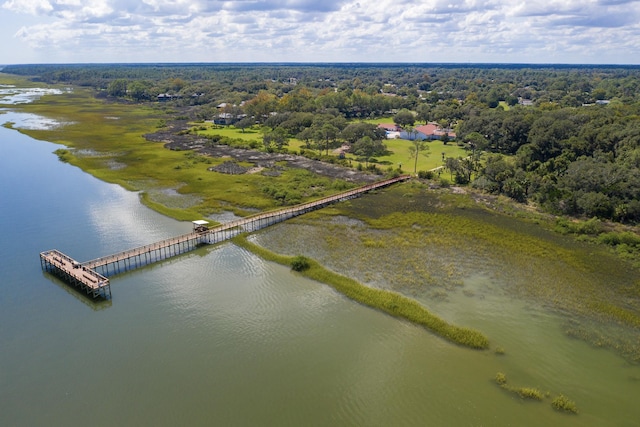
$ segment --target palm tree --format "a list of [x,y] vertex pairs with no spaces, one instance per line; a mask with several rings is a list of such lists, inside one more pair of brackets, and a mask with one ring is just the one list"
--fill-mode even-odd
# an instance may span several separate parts
[[429,148],[426,142],[423,140],[416,139],[411,141],[412,145],[409,147],[409,151],[410,155],[409,157],[414,159],[414,174],[417,173],[417,167],[418,157],[421,152],[428,152]]

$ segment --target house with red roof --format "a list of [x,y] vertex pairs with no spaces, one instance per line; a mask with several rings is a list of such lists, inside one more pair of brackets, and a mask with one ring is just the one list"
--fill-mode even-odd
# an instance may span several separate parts
[[407,132],[403,130],[400,135],[400,138],[405,139],[413,140],[417,139],[422,140],[441,140],[446,134],[450,140],[456,139],[456,134],[450,129],[444,129],[440,127],[437,123],[430,122],[425,125],[416,126],[411,133]]

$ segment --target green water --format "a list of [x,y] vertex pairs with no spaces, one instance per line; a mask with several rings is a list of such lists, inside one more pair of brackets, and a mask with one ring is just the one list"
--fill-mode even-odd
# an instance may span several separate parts
[[[12,130],[0,128],[0,192],[1,271],[0,292],[0,426],[228,425],[409,426],[635,426],[640,418],[640,369],[614,353],[566,336],[567,315],[504,292],[491,274],[469,274],[462,278],[463,285],[437,298],[417,293],[429,308],[451,322],[479,329],[506,350],[504,355],[470,350],[451,344],[418,327],[354,303],[324,285],[301,278],[284,267],[266,262],[229,243],[204,249],[112,278],[113,301],[96,305],[39,269],[38,252],[55,247],[82,261],[185,232],[191,224],[172,221],[140,205],[137,195],[97,180],[56,159],[55,145],[30,139]],[[542,402],[525,401],[497,387],[493,381],[497,372],[505,372],[510,384],[564,394],[577,403],[579,415],[555,413],[547,398]],[[258,236],[259,240],[295,240],[290,228],[277,226]],[[0,119],[19,122],[20,117],[5,112]]]

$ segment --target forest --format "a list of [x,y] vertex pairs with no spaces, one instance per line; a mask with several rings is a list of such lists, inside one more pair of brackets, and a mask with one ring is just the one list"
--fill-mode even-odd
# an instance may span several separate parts
[[297,138],[320,150],[348,144],[369,159],[384,149],[384,133],[362,120],[388,117],[408,128],[419,122],[433,122],[456,133],[456,143],[468,149],[468,158],[447,159],[446,165],[457,185],[468,185],[489,193],[505,195],[519,202],[534,204],[547,212],[587,219],[593,218],[628,224],[640,223],[640,66],[606,66],[463,64],[72,64],[68,65],[15,65],[3,67],[2,72],[25,76],[47,83],[86,86],[96,90],[96,96],[120,102],[143,103],[167,103],[178,116],[186,116],[191,120],[211,120],[217,117],[238,127],[260,126],[264,133],[264,147],[251,147],[268,150],[280,150],[289,138]]

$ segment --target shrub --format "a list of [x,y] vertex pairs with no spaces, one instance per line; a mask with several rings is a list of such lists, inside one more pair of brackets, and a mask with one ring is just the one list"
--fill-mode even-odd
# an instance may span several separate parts
[[418,171],[418,177],[421,179],[426,179],[430,180],[434,178],[435,175],[433,171]]
[[70,151],[65,149],[59,149],[55,151],[55,153],[58,157],[60,161],[67,163],[70,159],[72,155]]
[[609,232],[601,234],[598,238],[600,242],[611,246],[615,246],[623,244],[630,246],[640,247],[640,236],[637,235],[631,232]]
[[292,270],[299,272],[304,271],[310,268],[310,264],[309,259],[301,255],[297,255],[299,256],[294,257],[291,262],[291,266]]
[[496,375],[495,380],[498,385],[502,386],[506,385],[507,381],[506,375],[504,373],[500,372],[499,371]]
[[601,220],[596,217],[594,217],[585,221],[573,221],[566,218],[559,218],[556,222],[555,230],[563,234],[595,235],[597,235],[603,231],[604,227]]
[[466,175],[460,173],[456,173],[454,179],[456,184],[463,185],[470,183]]

